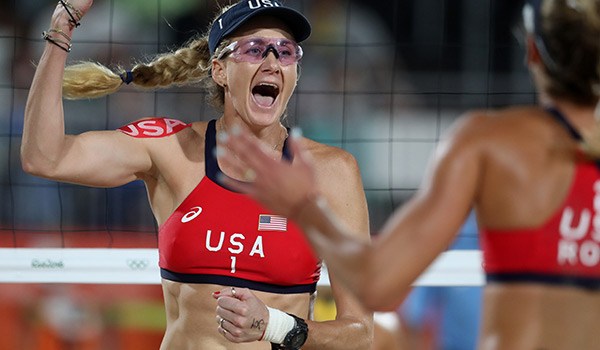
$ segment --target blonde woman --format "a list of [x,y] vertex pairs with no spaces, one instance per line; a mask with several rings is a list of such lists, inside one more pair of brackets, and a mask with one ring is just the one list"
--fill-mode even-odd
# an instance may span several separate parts
[[[113,187],[138,179],[145,181],[150,203],[159,227],[160,264],[167,320],[162,349],[369,349],[372,337],[372,316],[362,308],[354,297],[331,278],[337,309],[337,319],[327,322],[311,322],[312,305],[321,265],[321,259],[314,254],[297,225],[289,218],[275,215],[247,196],[222,185],[216,180],[220,175],[234,182],[254,180],[254,174],[216,161],[215,150],[225,139],[217,136],[237,125],[244,125],[255,138],[268,145],[267,156],[276,159],[292,159],[287,147],[288,131],[280,122],[298,80],[298,66],[303,54],[299,43],[310,35],[310,24],[302,14],[275,1],[260,0],[242,1],[224,9],[217,17],[206,35],[192,40],[184,47],[123,72],[113,72],[98,64],[86,63],[64,68],[79,22],[85,25],[85,15],[92,4],[91,0],[60,1],[52,17],[49,30],[43,33],[47,43],[31,87],[26,109],[21,155],[23,167],[28,173],[55,180],[90,186]],[[65,135],[62,97],[83,98],[102,96],[117,91],[124,83],[149,88],[188,84],[205,82],[211,93],[213,104],[223,112],[217,120],[187,124],[173,118],[143,118],[117,130],[88,132],[78,135]],[[354,158],[344,151],[305,139],[305,146],[313,156],[319,176],[319,187],[348,226],[368,238],[368,215],[359,172]]]

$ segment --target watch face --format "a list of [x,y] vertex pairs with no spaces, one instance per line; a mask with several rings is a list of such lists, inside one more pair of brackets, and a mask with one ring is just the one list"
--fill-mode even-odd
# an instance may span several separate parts
[[307,337],[306,333],[302,332],[304,333],[299,333],[294,336],[291,340],[291,344],[294,349],[299,349],[305,342]]
[[282,345],[284,349],[292,349],[296,350],[301,348],[302,344],[303,346],[308,336],[308,328],[304,320],[290,314],[290,316],[295,317],[295,326],[290,330],[286,336]]

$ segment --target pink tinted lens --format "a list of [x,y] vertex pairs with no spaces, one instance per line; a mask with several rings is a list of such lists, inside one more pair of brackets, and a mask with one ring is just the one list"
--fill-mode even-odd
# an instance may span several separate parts
[[238,41],[232,54],[232,57],[240,61],[255,63],[261,62],[266,56],[269,50],[274,50],[279,60],[282,65],[289,65],[298,62],[302,56],[302,50],[296,43],[290,40],[286,39],[249,38]]

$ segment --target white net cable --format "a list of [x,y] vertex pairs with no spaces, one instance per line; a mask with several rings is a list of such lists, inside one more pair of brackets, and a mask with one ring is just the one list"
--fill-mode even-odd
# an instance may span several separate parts
[[[157,249],[85,248],[0,248],[0,283],[75,283],[108,284],[160,284],[160,273],[158,265],[158,253]],[[479,286],[484,284],[484,277],[481,268],[481,252],[477,250],[456,250],[443,252],[419,278],[415,283],[416,286]],[[324,270],[319,285],[328,285],[329,281]]]

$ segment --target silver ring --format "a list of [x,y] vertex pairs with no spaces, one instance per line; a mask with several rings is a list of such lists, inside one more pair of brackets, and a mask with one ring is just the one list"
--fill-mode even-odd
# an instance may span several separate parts
[[236,291],[234,287],[231,287],[231,293],[233,297],[236,297]]
[[223,327],[224,319],[222,318],[220,318],[219,324],[220,328],[224,329]]

